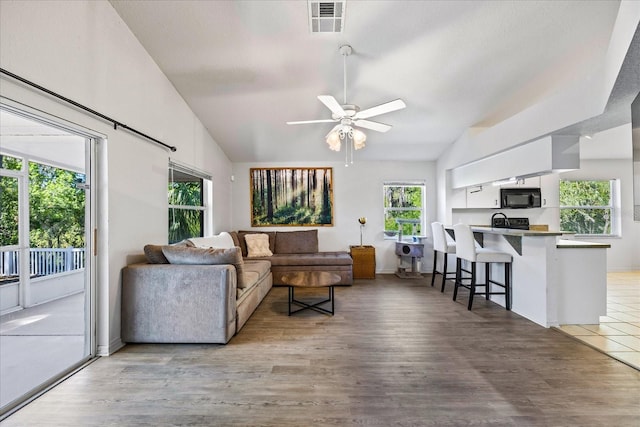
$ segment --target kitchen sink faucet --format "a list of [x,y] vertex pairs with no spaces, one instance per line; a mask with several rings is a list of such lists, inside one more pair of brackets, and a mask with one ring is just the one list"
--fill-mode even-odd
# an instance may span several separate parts
[[495,212],[491,217],[491,226],[493,229],[494,225],[494,218],[499,215],[503,217],[504,217],[506,227],[507,225],[507,228],[510,224],[509,225],[509,220],[505,214],[501,212]]

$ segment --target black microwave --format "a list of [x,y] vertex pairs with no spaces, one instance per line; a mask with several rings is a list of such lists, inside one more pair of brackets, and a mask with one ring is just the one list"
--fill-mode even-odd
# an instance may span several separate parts
[[541,192],[540,188],[503,188],[500,190],[501,208],[510,208],[514,209],[529,208],[537,208],[541,207]]

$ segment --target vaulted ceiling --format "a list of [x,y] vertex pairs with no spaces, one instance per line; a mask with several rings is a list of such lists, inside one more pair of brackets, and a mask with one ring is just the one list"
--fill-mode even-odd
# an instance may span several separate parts
[[289,126],[284,122],[296,120],[330,119],[330,111],[317,99],[317,95],[332,95],[342,103],[343,91],[343,60],[338,47],[349,43],[354,51],[347,59],[347,101],[363,109],[401,97],[408,107],[372,119],[394,126],[387,134],[367,130],[367,147],[355,155],[361,160],[434,160],[467,129],[478,127],[489,127],[553,94],[574,79],[595,71],[604,58],[620,4],[615,1],[347,1],[343,33],[310,33],[307,1],[129,1],[111,0],[111,4],[233,162],[340,161],[345,154],[330,151],[323,139],[334,124],[328,123]]

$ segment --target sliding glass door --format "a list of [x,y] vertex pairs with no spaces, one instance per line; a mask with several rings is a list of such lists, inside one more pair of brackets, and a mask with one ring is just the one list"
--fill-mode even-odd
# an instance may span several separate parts
[[0,416],[38,393],[86,361],[94,355],[92,271],[93,260],[91,255],[93,220],[91,185],[92,177],[92,154],[95,141],[90,136],[68,126],[7,106],[0,106]]

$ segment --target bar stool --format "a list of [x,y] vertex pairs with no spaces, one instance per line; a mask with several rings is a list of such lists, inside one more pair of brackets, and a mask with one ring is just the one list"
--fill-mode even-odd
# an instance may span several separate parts
[[[431,225],[433,239],[434,257],[433,267],[431,281],[431,285],[433,288],[436,274],[442,275],[442,279],[441,292],[444,292],[446,280],[449,278],[454,278],[456,273],[447,271],[448,255],[456,253],[456,242],[451,242],[447,239],[446,232],[442,223],[438,222],[433,222]],[[444,257],[442,272],[437,271],[437,257],[439,252],[443,253]]]
[[[465,224],[455,224],[454,229],[456,244],[457,266],[453,300],[456,300],[458,289],[460,286],[470,290],[468,305],[468,310],[472,309],[473,299],[476,294],[483,295],[489,300],[490,295],[505,295],[505,305],[507,310],[511,310],[510,279],[510,274],[512,259],[510,254],[483,248],[477,248],[474,239],[473,233],[469,226]],[[504,284],[491,280],[490,275],[490,263],[504,263]],[[476,274],[476,262],[485,263],[485,283],[476,283],[477,279]],[[490,285],[493,284],[504,288],[504,292],[491,292]],[[462,269],[462,259],[471,263],[471,270]],[[484,292],[477,292],[476,287],[485,287]],[[462,277],[463,272],[470,273],[471,277]],[[469,284],[463,284],[463,280],[470,280]]]

